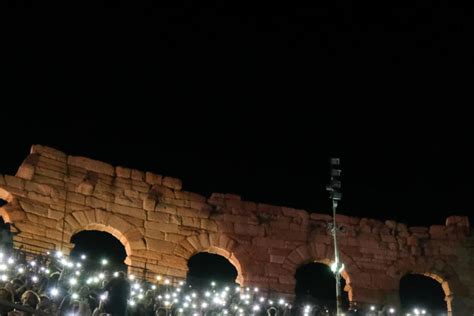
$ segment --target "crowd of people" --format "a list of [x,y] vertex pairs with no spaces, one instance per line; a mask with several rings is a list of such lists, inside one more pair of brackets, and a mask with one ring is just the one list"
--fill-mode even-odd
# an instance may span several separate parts
[[209,315],[256,315],[267,311],[272,315],[290,315],[290,305],[282,299],[272,301],[259,295],[258,289],[246,289],[236,286],[219,286],[212,282],[207,289],[187,287],[182,281],[178,284],[160,276],[153,282],[142,280],[132,275],[128,275],[123,271],[112,271],[104,259],[95,271],[85,269],[85,261],[94,259],[83,256],[75,262],[60,252],[33,255],[20,249],[13,252],[0,251],[0,316],[33,315],[99,316],[111,315],[116,316]]
[[[153,281],[141,279],[123,271],[112,271],[106,260],[102,259],[96,270],[85,269],[87,260],[95,260],[82,256],[75,262],[59,252],[33,255],[20,250],[11,253],[0,252],[0,316],[34,315],[69,316],[161,316],[175,315],[180,316],[229,315],[282,316],[299,315],[304,316],[335,315],[333,311],[321,305],[300,301],[293,306],[281,298],[274,298],[263,294],[256,288],[243,288],[237,285],[219,285],[211,281],[207,288],[196,288],[181,282],[177,283],[158,275]],[[344,315],[396,315],[388,310],[363,310],[359,308],[344,311]]]

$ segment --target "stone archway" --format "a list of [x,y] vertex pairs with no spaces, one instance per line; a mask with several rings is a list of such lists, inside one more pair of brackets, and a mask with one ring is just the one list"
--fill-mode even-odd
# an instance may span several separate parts
[[[120,241],[124,247],[127,255],[125,262],[128,266],[133,266],[133,251],[145,248],[144,238],[140,230],[131,223],[119,216],[99,210],[91,210],[89,211],[78,211],[68,214],[65,219],[65,239],[68,240],[75,234],[81,231],[94,230],[109,233]],[[69,242],[67,246],[70,249],[72,245]]]
[[241,285],[244,285],[245,277],[245,272],[242,268],[241,261],[237,258],[245,258],[245,250],[237,245],[237,242],[223,234],[219,234],[215,233],[211,234],[205,233],[188,237],[175,249],[174,254],[185,259],[187,261],[194,255],[201,252],[206,252],[219,255],[227,259],[237,270],[237,277],[235,281]]
[[454,306],[457,297],[459,299],[464,296],[466,290],[464,288],[461,284],[456,273],[452,267],[441,259],[433,260],[428,260],[420,258],[416,261],[406,262],[408,261],[399,262],[397,266],[392,267],[399,279],[408,274],[416,274],[425,276],[431,278],[440,283],[445,295],[446,308],[449,315],[453,315],[453,313],[456,309]]
[[[326,249],[322,252],[316,249],[320,248],[319,245],[311,245],[301,245],[290,253],[286,258],[283,265],[286,269],[295,272],[299,267],[312,262],[316,262],[324,264],[330,267],[333,262],[332,260],[328,258],[330,254],[327,250],[326,245],[322,245]],[[350,274],[357,274],[359,270],[351,258],[344,253],[340,252],[341,259],[345,266],[345,268],[341,275],[345,279],[346,284],[343,290],[348,293],[349,302],[353,302],[353,291]],[[296,286],[296,279],[293,280]]]

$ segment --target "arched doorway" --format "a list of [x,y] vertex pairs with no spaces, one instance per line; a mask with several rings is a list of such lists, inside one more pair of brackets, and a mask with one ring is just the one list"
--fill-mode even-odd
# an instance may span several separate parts
[[8,204],[8,201],[4,200],[5,199],[0,198],[0,217],[3,221],[3,223],[11,222],[10,221],[9,214],[7,212],[3,207],[4,205]]
[[[312,262],[301,266],[296,270],[295,277],[296,281],[295,292],[295,308],[301,308],[306,305],[310,305],[313,310],[331,311],[335,311],[336,307],[336,287],[334,275],[327,264]],[[341,290],[344,310],[349,307],[349,302],[348,293],[344,290],[346,286],[345,278],[341,278]]]
[[235,285],[238,274],[236,267],[227,259],[223,256],[205,252],[194,254],[188,261],[188,272],[186,282],[188,285],[194,288],[204,288],[209,287],[211,282],[215,282],[217,286]]
[[[82,261],[87,269],[94,270],[106,269],[110,271],[126,271],[127,267],[124,261],[127,256],[126,250],[124,246],[117,238],[110,234],[102,231],[90,230],[78,232],[71,237],[71,243],[75,245],[70,254],[72,258],[78,261]],[[85,255],[85,259],[81,256]]]
[[442,280],[438,280],[430,276],[418,274],[407,274],[400,279],[400,301],[402,310],[406,313],[413,313],[415,308],[420,311],[424,310],[428,313],[436,315],[446,314],[447,309],[447,303],[444,298],[450,295],[444,291],[449,289],[443,289],[441,284]]

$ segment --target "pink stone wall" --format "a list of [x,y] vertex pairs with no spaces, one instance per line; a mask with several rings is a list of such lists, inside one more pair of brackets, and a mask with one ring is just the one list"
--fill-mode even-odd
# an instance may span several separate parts
[[[188,258],[199,252],[212,252],[226,257],[238,270],[238,282],[246,286],[257,286],[262,289],[291,294],[295,286],[294,273],[299,266],[314,261],[330,264],[333,254],[332,238],[327,228],[332,216],[324,214],[310,214],[303,210],[246,201],[235,195],[215,193],[208,197],[182,190],[182,182],[178,179],[109,164],[83,157],[70,156],[52,148],[34,145],[15,176],[0,175],[0,198],[10,202],[0,209],[0,215],[7,221],[14,222],[22,232],[14,241],[31,250],[61,249],[67,252],[74,246],[70,243],[71,235],[83,230],[98,230],[108,232],[120,240],[126,249],[130,270],[138,272],[145,268],[152,274],[164,274],[178,279],[186,276]],[[439,281],[445,290],[448,308],[461,313],[474,307],[474,240],[466,217],[448,217],[446,225],[426,227],[409,227],[401,223],[338,215],[337,220],[345,229],[339,237],[342,259],[346,266],[345,277],[350,300],[368,303],[396,302],[398,298],[399,279],[407,273],[424,274]]]

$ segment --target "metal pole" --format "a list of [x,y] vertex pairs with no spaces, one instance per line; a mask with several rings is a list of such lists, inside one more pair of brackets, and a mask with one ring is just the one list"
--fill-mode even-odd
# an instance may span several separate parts
[[336,283],[336,315],[341,316],[342,306],[342,301],[340,285],[340,279],[341,273],[344,269],[344,265],[340,261],[338,248],[337,241],[337,231],[338,229],[336,221],[336,211],[339,199],[341,201],[342,195],[340,191],[341,187],[341,182],[339,178],[341,174],[341,169],[334,169],[340,165],[340,158],[330,158],[331,170],[331,178],[329,186],[326,188],[330,193],[330,198],[332,202],[333,220],[332,227],[332,231],[334,242],[334,252],[335,262],[331,265],[331,269],[335,275]]
[[334,245],[335,265],[335,269],[334,274],[335,272],[336,286],[336,316],[340,316],[341,310],[342,309],[341,304],[342,299],[341,295],[340,282],[340,270],[341,266],[340,265],[338,248],[337,243],[337,236],[336,215],[337,201],[333,199],[332,201],[333,215],[333,233]]

